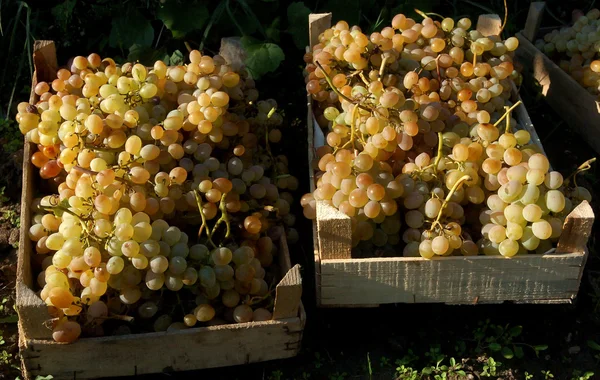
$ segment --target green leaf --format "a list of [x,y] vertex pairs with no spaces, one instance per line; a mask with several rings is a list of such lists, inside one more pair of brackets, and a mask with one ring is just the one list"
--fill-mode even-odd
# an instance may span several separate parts
[[536,345],[535,347],[534,345],[534,349],[537,353],[539,351],[543,351],[548,349],[548,345]]
[[276,17],[271,24],[266,30],[266,34],[269,39],[279,43],[280,39],[280,18]]
[[305,6],[303,2],[295,2],[290,4],[287,10],[288,25],[287,32],[291,34],[295,44],[298,49],[304,49],[308,44],[308,17],[311,12],[309,8]]
[[587,343],[588,346],[594,350],[600,351],[600,344],[599,344],[592,340],[588,340]]
[[55,378],[51,375],[43,376],[37,375],[39,376],[36,376],[35,380],[51,380]]
[[154,30],[149,20],[146,19],[141,13],[134,9],[115,18],[112,23],[112,27],[109,39],[109,45],[114,48],[118,47],[124,49],[129,49],[132,45],[137,44],[143,46],[151,46],[154,38]]
[[503,347],[502,350],[502,355],[507,359],[512,359],[514,356],[514,354],[512,350],[508,347]]
[[202,28],[210,16],[206,5],[197,3],[187,4],[179,4],[177,1],[169,0],[157,11],[157,16],[172,33],[174,38],[182,38],[188,33],[194,30]]
[[490,349],[495,352],[501,351],[502,347],[500,344],[496,343],[491,343],[489,346]]
[[178,50],[175,50],[171,56],[169,60],[170,60],[170,64],[174,66],[183,64],[184,60],[184,56],[182,52]]
[[523,348],[519,346],[515,346],[514,349],[515,356],[520,359],[524,357],[524,353]]
[[17,323],[18,321],[18,316],[19,315],[15,314],[0,319],[0,324]]
[[428,375],[432,373],[433,372],[433,368],[431,367],[425,367],[427,368],[423,368],[422,373],[423,374]]
[[242,47],[246,50],[247,55],[245,64],[254,79],[258,79],[267,73],[276,70],[285,57],[285,56],[282,50],[277,44],[262,42],[251,37],[245,36],[241,38]]
[[509,332],[510,336],[515,337],[519,336],[522,332],[522,326],[513,326],[513,327],[509,329]]

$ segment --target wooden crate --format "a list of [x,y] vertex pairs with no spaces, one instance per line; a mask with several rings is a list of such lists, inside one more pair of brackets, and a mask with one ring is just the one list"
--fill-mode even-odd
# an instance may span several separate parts
[[[274,311],[274,320],[267,321],[194,328],[172,332],[164,332],[90,338],[82,338],[71,344],[62,344],[52,341],[50,330],[44,327],[44,322],[50,319],[46,306],[34,290],[35,277],[31,267],[32,244],[28,237],[28,231],[31,224],[30,206],[35,180],[35,168],[31,163],[31,155],[35,148],[32,143],[26,142],[24,149],[22,202],[21,207],[21,232],[18,258],[16,292],[16,304],[19,317],[19,343],[23,372],[26,378],[34,378],[38,375],[53,375],[55,379],[79,379],[135,375],[230,366],[293,357],[299,353],[306,315],[301,301],[302,284],[298,264],[292,267],[284,233],[280,242],[279,265],[282,271],[282,279],[276,288]],[[50,81],[55,77],[57,66],[55,47],[53,41],[35,41],[34,52],[35,72],[32,87],[40,80]],[[37,101],[32,90],[30,102]]]
[[[454,304],[499,303],[510,301],[522,303],[570,303],[577,295],[588,253],[586,247],[594,219],[593,211],[587,201],[580,204],[566,219],[558,247],[545,254],[532,254],[510,258],[498,256],[440,257],[429,259],[411,257],[367,258],[351,258],[351,225],[350,218],[324,202],[317,202],[317,218],[313,223],[313,235],[316,275],[317,304],[321,307],[373,307],[388,303],[441,303]],[[308,96],[308,109],[309,173],[312,191],[315,187],[313,167],[316,147],[323,145],[323,135],[312,113],[312,99]],[[331,24],[331,14],[314,14],[309,17],[311,46],[318,42],[318,35]],[[524,105],[515,108],[515,116],[521,126],[530,132],[534,141],[542,147]],[[477,26],[485,24],[486,29],[498,24],[483,16]],[[513,87],[513,100],[521,99]]]
[[516,52],[516,57],[522,65],[533,73],[533,77],[542,85],[542,93],[548,103],[567,123],[571,128],[581,135],[596,152],[600,153],[600,104],[597,97],[591,94],[567,73],[538,49],[534,45],[535,40],[552,31],[552,28],[540,30],[541,17],[544,9],[545,2],[532,2],[524,30],[516,35],[519,40],[519,47]]

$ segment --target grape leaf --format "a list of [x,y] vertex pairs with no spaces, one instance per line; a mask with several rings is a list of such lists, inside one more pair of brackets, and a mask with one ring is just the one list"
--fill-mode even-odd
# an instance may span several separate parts
[[169,0],[157,11],[157,16],[172,33],[173,37],[178,39],[183,37],[188,33],[194,30],[199,29],[205,24],[209,17],[209,12],[206,6],[202,4],[193,3],[188,5],[179,4],[173,0]]
[[114,48],[118,47],[127,49],[136,44],[143,46],[151,46],[154,36],[154,30],[149,20],[146,19],[141,13],[136,10],[132,10],[124,14],[119,16],[113,20],[112,27],[109,38],[109,45]]
[[69,25],[68,24],[71,19],[77,0],[67,0],[55,6],[51,10],[51,12],[57,22],[63,31],[66,31]]
[[287,32],[290,33],[297,48],[304,49],[308,44],[308,17],[311,12],[309,8],[305,6],[303,2],[295,2],[290,4],[287,10],[288,24]]
[[522,326],[513,326],[513,327],[509,329],[509,333],[512,337],[516,337],[520,335],[522,331]]
[[157,50],[151,47],[135,44],[130,47],[128,56],[127,60],[131,62],[139,62],[148,66],[152,66],[156,60],[164,60],[166,53],[166,49],[163,47]]
[[265,31],[268,38],[273,41],[278,42],[280,41],[280,18],[276,17],[271,24]]
[[285,57],[285,56],[282,50],[277,44],[263,42],[251,37],[245,36],[241,38],[242,47],[246,50],[247,57],[244,63],[254,79],[257,79],[269,72],[276,70]]

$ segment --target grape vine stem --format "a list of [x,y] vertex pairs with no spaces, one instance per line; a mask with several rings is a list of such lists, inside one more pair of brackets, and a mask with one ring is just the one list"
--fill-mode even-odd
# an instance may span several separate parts
[[230,223],[229,216],[227,212],[226,204],[225,199],[227,195],[227,193],[223,193],[220,201],[219,208],[221,212],[221,216],[214,225],[210,235],[213,236],[216,231],[218,227],[221,223],[225,223],[226,227],[226,230],[225,239],[228,239],[230,236]]
[[324,75],[324,77],[328,84],[335,93],[341,98],[351,103],[368,112],[372,112],[369,108],[356,103],[350,98],[340,92],[333,84],[331,79],[321,64],[317,60],[316,64],[322,71]]
[[518,106],[523,103],[521,102],[523,101],[519,100],[508,109],[494,124],[494,127],[497,127],[502,121],[506,117]]
[[595,157],[586,161],[579,166],[564,182],[567,186],[571,179],[572,179],[575,186],[577,187],[576,176],[580,173],[588,170],[591,169],[591,164],[595,162],[596,161],[596,157]]
[[211,233],[210,229],[208,227],[205,215],[204,216],[201,197],[198,190],[194,190],[194,196],[195,196],[202,222],[198,232],[198,239],[200,239],[202,232],[205,228],[207,236],[208,243],[209,241],[213,248],[217,248],[217,247],[212,240]]
[[[94,171],[77,166],[73,166],[73,170],[74,169],[80,172],[91,175],[97,175],[100,173],[99,172]],[[115,180],[119,181],[132,187],[137,185],[131,181],[121,177],[115,176]]]
[[444,201],[439,211],[435,221],[432,224],[430,231],[434,231],[436,226],[441,226],[439,222],[444,210],[447,206],[453,194],[459,189],[462,184],[466,181],[472,180],[472,177],[468,175],[464,175],[454,184],[444,200]]

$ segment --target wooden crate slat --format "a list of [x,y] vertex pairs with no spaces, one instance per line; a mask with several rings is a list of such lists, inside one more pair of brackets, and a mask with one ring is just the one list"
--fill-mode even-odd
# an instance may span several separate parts
[[577,293],[584,252],[571,254],[559,255],[532,255],[511,258],[479,256],[471,257],[452,257],[429,260],[418,258],[403,258],[347,260],[329,260],[321,263],[322,304],[365,303],[414,303],[445,302],[449,303],[502,302],[507,300],[532,301],[539,299],[572,299]]
[[154,373],[179,371],[237,365],[296,356],[302,337],[303,323],[298,317],[277,321],[259,322],[182,330],[177,332],[141,334],[109,337],[81,339],[72,344],[60,344],[45,340],[29,340],[26,348],[20,351],[30,376],[53,374],[54,379],[75,379],[120,376],[129,376]]

